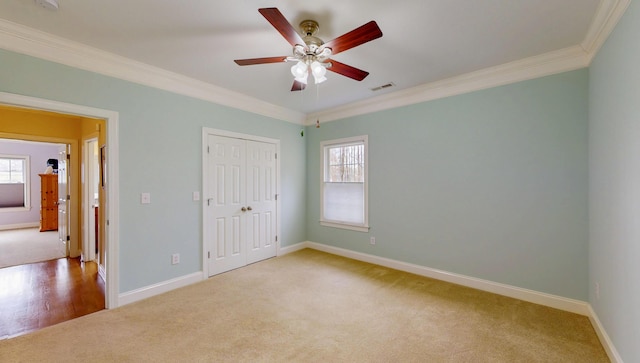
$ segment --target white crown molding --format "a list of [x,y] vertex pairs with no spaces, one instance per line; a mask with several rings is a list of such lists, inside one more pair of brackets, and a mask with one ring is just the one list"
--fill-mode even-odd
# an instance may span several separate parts
[[250,112],[298,124],[312,125],[316,120],[326,122],[419,103],[494,87],[587,67],[626,10],[631,0],[601,0],[584,40],[578,45],[532,57],[395,92],[308,115],[269,103],[210,84],[138,62],[0,19],[0,48],[52,61],[70,66],[204,100]]
[[303,124],[305,118],[305,114],[275,105],[235,92],[194,79],[171,72],[78,43],[74,42],[14,23],[0,19],[0,48],[28,55],[85,70],[180,94],[208,101],[238,109],[298,124]]
[[433,100],[545,76],[578,69],[588,67],[597,52],[615,27],[627,8],[631,0],[601,0],[599,6],[582,43],[575,46],[473,72],[447,79],[426,84],[396,92],[383,95],[354,103],[308,115],[305,124],[312,125],[318,120],[322,122],[327,122],[389,109]]
[[598,9],[583,41],[581,44],[582,48],[586,51],[589,56],[589,64],[597,53],[617,24],[628,7],[631,0],[601,0]]
[[371,98],[329,110],[311,114],[307,118],[306,125],[310,125],[319,119],[321,123],[340,119],[424,102],[508,84],[586,67],[588,66],[588,58],[586,52],[579,46],[571,47],[485,69],[395,92]]

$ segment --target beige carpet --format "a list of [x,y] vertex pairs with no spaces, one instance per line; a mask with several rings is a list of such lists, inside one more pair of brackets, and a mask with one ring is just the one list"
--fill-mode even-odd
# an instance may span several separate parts
[[39,228],[27,228],[23,229],[7,230],[0,231],[0,268],[50,260],[65,257],[64,246],[59,240],[57,231],[53,231],[39,232]]
[[348,259],[310,250],[303,250],[213,277],[203,282],[116,309],[102,311],[16,338],[0,341],[0,361],[12,362],[398,362],[608,362],[606,355],[586,317]]

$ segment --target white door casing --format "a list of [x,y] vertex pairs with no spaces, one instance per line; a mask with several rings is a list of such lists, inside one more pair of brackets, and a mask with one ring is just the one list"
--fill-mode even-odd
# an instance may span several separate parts
[[82,210],[83,214],[83,232],[82,261],[92,261],[96,259],[96,238],[95,233],[96,227],[95,212],[95,208],[98,204],[95,195],[99,187],[99,162],[97,154],[97,138],[84,140],[83,147],[82,168],[83,166],[82,179],[84,193],[83,194]]
[[204,168],[203,229],[203,244],[205,276],[210,276],[275,256],[277,252],[278,216],[277,185],[278,173],[277,153],[280,141],[203,128],[203,164]]
[[[119,189],[117,181],[119,177],[119,153],[118,132],[119,116],[118,112],[62,102],[3,92],[0,92],[0,104],[10,105],[68,114],[104,119],[106,123],[106,137],[108,146],[107,156],[112,162],[106,166],[107,181],[105,186],[106,202],[104,206],[106,219],[109,222],[106,229],[104,243],[108,256],[113,256],[104,263],[108,266],[106,271],[105,292],[105,304],[108,309],[119,307],[119,266],[118,261],[119,239]],[[56,143],[60,141],[56,138],[41,138],[49,142]]]
[[68,157],[68,145],[60,145],[58,157],[58,227],[59,239],[64,247],[65,252],[65,256],[69,256],[70,247],[68,238],[69,234],[68,231],[69,223],[68,214],[67,196],[69,195],[68,170],[67,155]]

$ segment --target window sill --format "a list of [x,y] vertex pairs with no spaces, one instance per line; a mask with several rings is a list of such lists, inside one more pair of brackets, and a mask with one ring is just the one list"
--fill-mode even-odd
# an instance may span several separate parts
[[361,232],[369,232],[369,226],[367,225],[354,225],[336,222],[320,221],[320,224],[323,226],[335,228],[346,229]]

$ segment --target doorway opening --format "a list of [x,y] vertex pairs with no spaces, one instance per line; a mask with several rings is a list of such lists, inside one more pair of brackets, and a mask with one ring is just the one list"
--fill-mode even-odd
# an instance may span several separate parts
[[[0,268],[50,260],[69,256],[67,229],[68,221],[60,218],[59,203],[59,167],[59,150],[70,146],[66,144],[0,138],[0,202],[0,263]],[[66,189],[60,194],[67,195]]]
[[[99,120],[105,128],[94,127],[99,133],[99,141],[102,152],[99,166],[101,178],[101,182],[99,195],[102,212],[98,225],[102,226],[100,235],[104,252],[101,262],[104,267],[105,287],[105,307],[109,309],[119,306],[118,295],[118,233],[119,221],[117,212],[118,208],[119,191],[117,186],[118,174],[118,112],[31,97],[0,92],[0,108],[18,108],[24,111],[44,115],[49,118],[41,122],[49,126],[36,127],[28,123],[19,123],[20,129],[9,133],[0,128],[0,136],[10,138],[26,138],[35,141],[53,142],[57,137],[43,135],[43,129],[50,129],[56,118],[67,116]],[[81,165],[79,152],[72,153],[70,159],[71,194],[76,195],[76,201],[71,200],[69,232],[71,239],[70,251],[72,255],[81,253],[82,245],[78,243],[81,239],[82,219],[78,202],[82,200],[79,184],[81,179],[80,175]],[[71,150],[80,150],[81,143],[76,138],[71,145]]]

